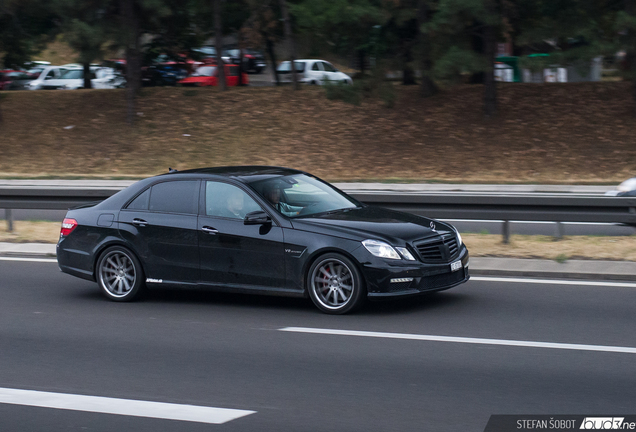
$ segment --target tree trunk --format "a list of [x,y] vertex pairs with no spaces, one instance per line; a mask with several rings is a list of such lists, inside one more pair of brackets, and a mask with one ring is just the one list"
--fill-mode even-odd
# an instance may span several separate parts
[[[632,97],[634,105],[632,112],[633,116],[636,117],[636,33],[636,29],[630,29],[628,33],[626,52],[626,65],[628,69],[628,73],[632,81]],[[632,19],[636,18],[636,0],[625,0],[625,11]]]
[[274,45],[272,41],[267,34],[263,33],[263,36],[265,40],[267,49],[272,65],[273,73],[276,84],[278,86],[280,85],[280,81],[277,69],[277,63],[274,51]]
[[141,82],[141,62],[139,56],[139,32],[140,34],[138,14],[136,8],[136,2],[133,0],[121,0],[121,9],[123,16],[124,28],[127,34],[126,41],[126,74],[127,86],[126,90],[127,108],[127,121],[130,125],[134,125],[136,97],[139,91]]
[[363,77],[366,69],[366,54],[364,50],[365,49],[359,49],[358,51],[358,55],[360,74],[361,78]]
[[497,113],[497,91],[494,71],[495,51],[497,42],[495,28],[491,24],[487,24],[484,28],[484,52],[487,63],[487,68],[484,74],[483,80],[484,84],[484,112],[487,117],[494,117]]
[[239,63],[238,74],[239,72],[238,81],[238,86],[242,86],[245,85],[243,81],[243,73],[247,70],[244,66],[244,54],[243,45],[240,32],[239,32],[238,36],[239,52]]
[[92,87],[91,74],[90,67],[90,63],[86,62],[84,63],[83,64],[83,77],[84,83],[83,88],[86,89],[91,89]]
[[280,5],[284,23],[284,28],[286,40],[288,41],[288,46],[290,50],[290,63],[292,78],[293,85],[295,90],[299,90],[299,84],[295,64],[296,57],[295,46],[292,34],[291,25],[286,0],[280,0]]
[[218,76],[218,86],[221,91],[225,91],[227,89],[224,65],[222,57],[223,43],[221,13],[221,0],[214,0],[214,14],[215,36],[216,53]]
[[420,61],[421,79],[420,96],[423,98],[435,95],[438,91],[438,89],[431,77],[432,73],[431,47],[428,35],[423,32],[421,28],[424,24],[428,23],[430,19],[429,8],[427,2],[429,0],[418,0],[418,34],[420,54]]

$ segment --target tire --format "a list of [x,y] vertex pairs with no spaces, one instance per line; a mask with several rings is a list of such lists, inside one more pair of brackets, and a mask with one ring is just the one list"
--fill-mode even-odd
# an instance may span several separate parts
[[317,82],[314,80],[312,80],[310,84],[313,85],[317,85]]
[[366,290],[363,279],[357,267],[349,258],[337,253],[328,253],[317,258],[309,269],[306,284],[310,297],[318,309],[327,314],[343,314],[353,311],[361,306],[366,297]]
[[132,301],[140,295],[145,287],[145,280],[142,267],[136,256],[129,249],[119,246],[113,246],[105,250],[101,255],[97,263],[96,274],[96,280],[104,295],[111,300],[123,302],[126,301]]

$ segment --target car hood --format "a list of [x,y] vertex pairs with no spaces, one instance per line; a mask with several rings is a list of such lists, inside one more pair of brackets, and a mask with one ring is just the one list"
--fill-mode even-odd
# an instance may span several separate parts
[[329,214],[296,218],[291,221],[295,229],[347,238],[353,240],[361,241],[367,239],[374,239],[387,241],[398,246],[408,242],[433,236],[440,231],[453,231],[452,227],[445,223],[432,219],[378,207],[365,206],[363,207],[340,211]]

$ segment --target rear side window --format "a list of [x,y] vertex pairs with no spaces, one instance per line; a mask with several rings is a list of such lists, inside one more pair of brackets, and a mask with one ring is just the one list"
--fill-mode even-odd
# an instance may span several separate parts
[[238,76],[238,72],[239,68],[238,66],[230,66],[228,67],[229,71],[228,76]]
[[133,200],[127,207],[127,209],[134,210],[148,210],[148,207],[150,195],[150,188],[142,193]]
[[149,210],[157,212],[196,214],[198,207],[198,197],[199,181],[173,181],[171,182],[165,182],[154,185],[151,189],[149,204]]

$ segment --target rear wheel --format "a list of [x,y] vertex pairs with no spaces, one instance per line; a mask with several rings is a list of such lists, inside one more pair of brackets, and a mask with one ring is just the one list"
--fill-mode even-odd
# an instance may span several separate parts
[[124,247],[115,246],[109,248],[104,251],[98,261],[97,268],[97,281],[99,285],[106,297],[114,301],[130,301],[139,296],[143,289],[144,285],[144,277],[142,268],[140,262],[133,253]]
[[311,267],[308,273],[307,287],[311,298],[315,305],[323,312],[330,314],[344,314],[352,311],[361,306],[365,298],[366,291],[363,280],[355,264],[349,258],[337,253],[328,253],[318,258]]

